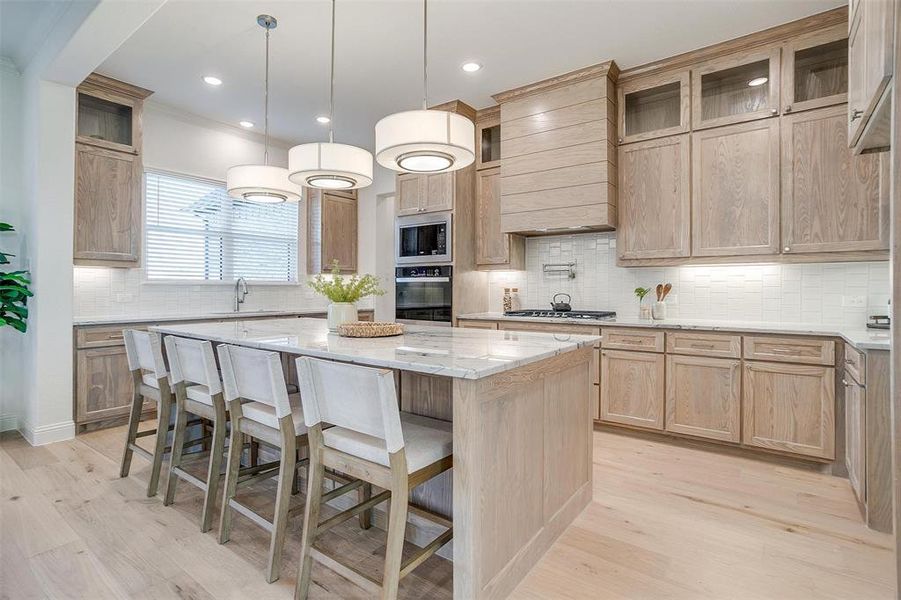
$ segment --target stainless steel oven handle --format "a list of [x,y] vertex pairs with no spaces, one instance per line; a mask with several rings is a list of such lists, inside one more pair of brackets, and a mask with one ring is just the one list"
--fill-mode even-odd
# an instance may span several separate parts
[[407,283],[426,282],[430,282],[445,283],[450,282],[450,277],[403,277],[401,278],[395,278],[396,283]]

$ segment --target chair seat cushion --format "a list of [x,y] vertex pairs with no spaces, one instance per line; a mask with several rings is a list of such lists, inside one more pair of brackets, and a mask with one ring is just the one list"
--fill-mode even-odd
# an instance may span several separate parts
[[186,396],[190,399],[213,407],[212,399],[207,386],[197,384],[186,386]]
[[[277,429],[279,428],[278,418],[276,417],[275,408],[269,405],[254,401],[242,403],[241,409],[244,417],[264,425]],[[304,423],[300,394],[289,394],[289,401],[292,411],[292,416],[296,435],[302,435],[307,433],[307,429]]]
[[[401,412],[400,416],[405,448],[408,473],[412,473],[437,461],[453,454],[451,423],[409,413]],[[341,427],[332,427],[323,431],[323,438],[325,445],[354,456],[386,466],[390,466],[385,440]]]

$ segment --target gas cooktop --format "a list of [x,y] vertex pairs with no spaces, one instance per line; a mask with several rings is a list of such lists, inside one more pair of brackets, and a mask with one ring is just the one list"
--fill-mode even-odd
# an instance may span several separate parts
[[588,319],[595,320],[602,319],[609,320],[615,318],[616,314],[614,311],[583,311],[579,310],[567,311],[552,311],[538,309],[532,310],[522,310],[510,311],[504,312],[505,316],[529,317],[544,318]]

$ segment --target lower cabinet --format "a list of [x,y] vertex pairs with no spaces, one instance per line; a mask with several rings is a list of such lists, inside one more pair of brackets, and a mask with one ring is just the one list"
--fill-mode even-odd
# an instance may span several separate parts
[[835,383],[835,368],[820,366],[750,361],[744,363],[743,384],[743,421],[742,442],[747,445],[826,459],[834,459]]
[[845,461],[851,486],[861,503],[866,501],[865,493],[866,459],[866,418],[864,388],[846,372],[843,381],[845,392],[845,444],[846,454]]
[[601,385],[600,420],[659,430],[664,429],[664,377],[665,367],[663,355],[647,352],[639,352],[608,350],[601,350]]
[[704,357],[671,355],[666,357],[666,431],[711,439],[738,442],[741,438],[741,360]]
[[[124,345],[106,347],[81,349],[76,352],[76,416],[79,424],[129,415],[133,393],[133,378],[129,369]],[[155,403],[145,403],[145,410],[154,409]]]

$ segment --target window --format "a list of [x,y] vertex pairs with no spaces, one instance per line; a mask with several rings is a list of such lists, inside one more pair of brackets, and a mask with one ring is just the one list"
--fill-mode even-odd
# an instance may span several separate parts
[[249,280],[292,282],[297,280],[298,226],[298,203],[260,204],[228,197],[223,183],[183,175],[147,170],[145,174],[145,273],[148,280],[173,279],[195,281],[231,281],[241,276]]

